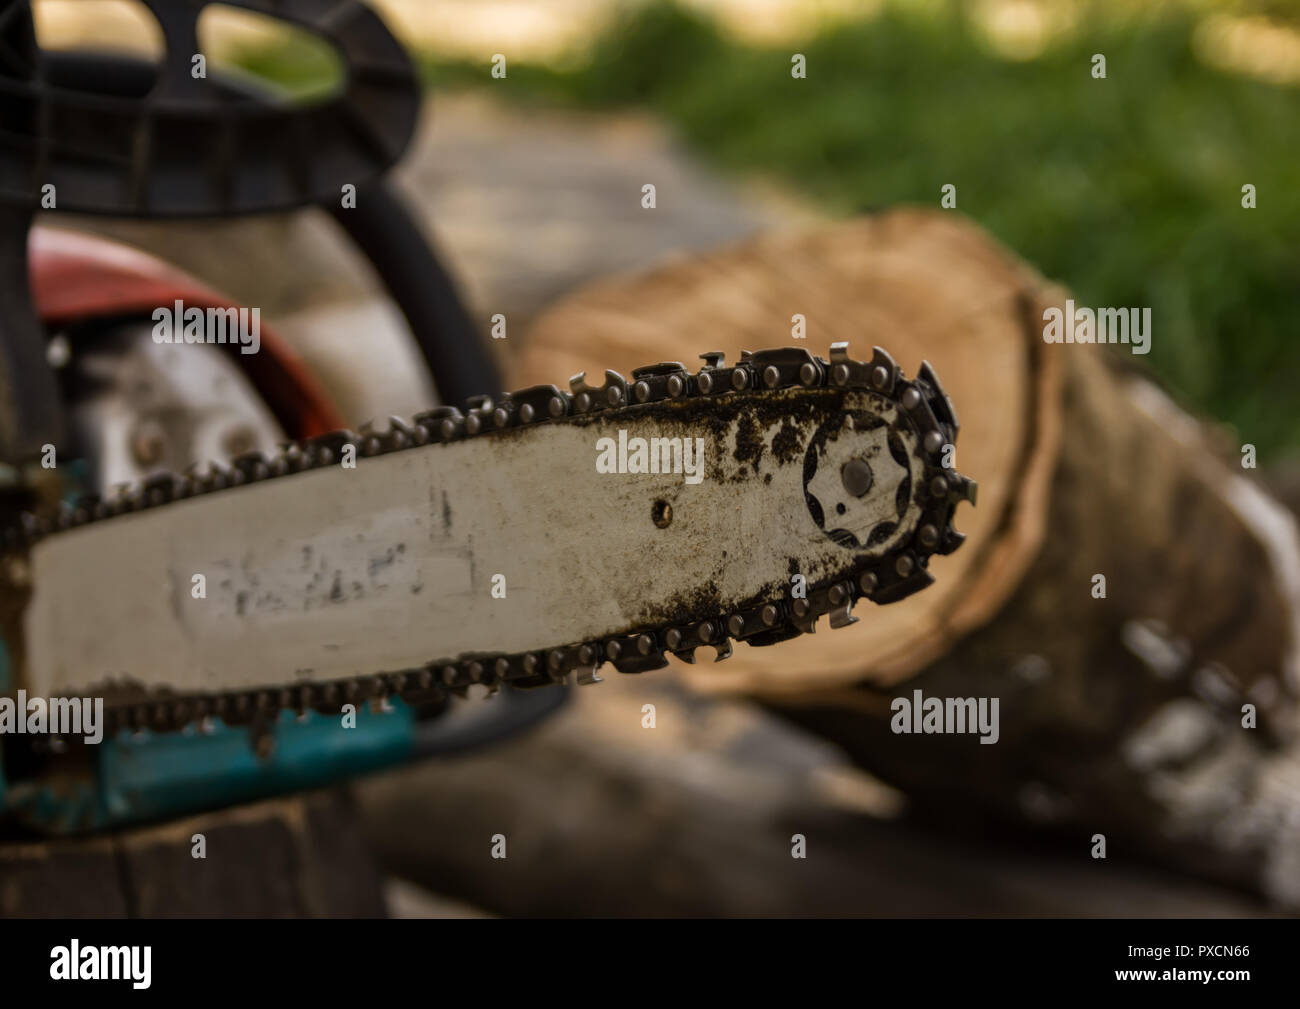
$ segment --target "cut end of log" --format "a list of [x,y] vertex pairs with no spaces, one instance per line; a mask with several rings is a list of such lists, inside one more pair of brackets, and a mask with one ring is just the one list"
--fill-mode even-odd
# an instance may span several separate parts
[[[903,209],[800,235],[767,237],[713,254],[674,261],[651,273],[594,284],[543,313],[527,338],[510,380],[512,385],[549,382],[577,371],[623,370],[658,360],[679,360],[691,367],[704,350],[722,349],[732,361],[744,350],[795,345],[827,357],[830,343],[844,341],[861,357],[876,343],[888,350],[912,377],[929,361],[954,403],[963,426],[957,444],[957,467],[981,486],[979,508],[958,510],[956,523],[968,540],[957,553],[930,562],[937,582],[925,591],[889,607],[858,606],[859,623],[831,634],[809,636],[769,649],[739,649],[728,664],[684,671],[700,689],[784,694],[866,680],[888,685],[907,678],[995,614],[1014,589],[1042,542],[1049,484],[1059,437],[1059,368],[1053,355],[1044,354],[1040,319],[1053,294],[1047,283],[972,225],[951,214]],[[803,318],[807,338],[792,339],[797,315]]]

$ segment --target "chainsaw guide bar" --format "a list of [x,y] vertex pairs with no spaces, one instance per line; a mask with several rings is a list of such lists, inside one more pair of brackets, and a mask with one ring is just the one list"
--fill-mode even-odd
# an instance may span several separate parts
[[[833,344],[828,361],[796,347],[747,353],[732,367],[714,352],[696,374],[673,362],[636,369],[629,381],[609,370],[598,387],[575,375],[567,392],[548,385],[435,409],[379,430],[341,431],[179,474],[159,474],[106,498],[86,497],[3,530],[6,571],[25,566],[32,584],[20,633],[20,684],[31,694],[104,696],[108,727],[173,732],[208,716],[233,724],[267,724],[282,710],[338,712],[343,705],[395,697],[419,705],[465,693],[471,685],[535,687],[566,679],[593,683],[602,664],[633,674],[666,666],[669,653],[691,663],[702,645],[726,659],[735,640],[763,646],[813,631],[821,615],[836,629],[853,622],[856,601],[895,602],[932,583],[927,560],[962,544],[951,522],[958,502],[975,498],[975,484],[952,469],[958,418],[928,363],[911,381],[879,347],[867,363],[850,359],[846,344]],[[191,592],[202,573],[204,594]]]

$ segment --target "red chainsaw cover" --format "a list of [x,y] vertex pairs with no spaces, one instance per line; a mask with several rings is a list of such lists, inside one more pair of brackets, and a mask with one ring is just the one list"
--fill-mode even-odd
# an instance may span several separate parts
[[[35,311],[47,326],[60,326],[100,319],[118,319],[131,316],[150,317],[154,309],[180,301],[199,308],[230,307],[234,304],[182,271],[150,255],[112,241],[75,232],[38,227],[32,229],[29,242],[29,276]],[[307,438],[343,427],[342,418],[307,367],[269,326],[262,326],[260,349],[256,354],[241,354],[233,344],[227,347],[289,436]]]

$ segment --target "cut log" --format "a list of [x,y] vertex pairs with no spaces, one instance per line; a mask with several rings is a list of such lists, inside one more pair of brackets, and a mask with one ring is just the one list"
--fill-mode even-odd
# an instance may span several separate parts
[[[1300,554],[1294,518],[1241,469],[1234,445],[1181,410],[1134,363],[1128,348],[1045,342],[1044,310],[1064,305],[1065,295],[955,214],[902,210],[797,236],[767,238],[709,256],[677,260],[648,275],[598,284],[560,303],[540,319],[519,354],[512,384],[547,382],[579,370],[622,369],[721,348],[729,354],[791,343],[792,316],[805,316],[808,348],[824,356],[831,341],[847,340],[855,357],[869,357],[873,342],[888,349],[910,375],[929,359],[955,404],[962,424],[956,465],[980,483],[979,507],[958,511],[957,525],[970,539],[956,554],[932,562],[936,585],[892,607],[859,607],[860,624],[766,649],[741,648],[727,664],[682,670],[698,689],[750,693],[841,745],[868,769],[908,791],[916,807],[974,830],[983,813],[1062,831],[1083,858],[1096,857],[1095,835],[1105,835],[1110,847],[1260,890],[1278,901],[1300,905],[1300,744],[1294,743],[1300,627]],[[930,698],[998,699],[998,741],[985,746],[974,733],[901,733],[900,698],[915,701]]]
[[[932,559],[936,584],[901,604],[878,611],[845,633],[805,638],[778,649],[741,649],[734,661],[701,671],[692,682],[703,689],[797,692],[860,681],[896,682],[913,673],[991,616],[1014,588],[1042,541],[1049,476],[1057,445],[1059,416],[1043,407],[1059,398],[1059,360],[1025,335],[1038,310],[1041,281],[974,229],[905,212],[792,238],[767,238],[712,256],[685,259],[645,276],[594,285],[545,313],[526,340],[512,384],[552,381],[580,370],[598,373],[605,367],[623,371],[660,360],[680,360],[694,369],[698,353],[718,349],[735,361],[742,350],[798,344],[825,357],[831,342],[848,341],[851,354],[869,360],[872,343],[886,348],[911,377],[927,357],[934,363],[962,421],[955,464],[979,482],[979,508],[959,508],[956,523],[969,540],[956,554]],[[807,339],[791,341],[792,317],[805,318]]]

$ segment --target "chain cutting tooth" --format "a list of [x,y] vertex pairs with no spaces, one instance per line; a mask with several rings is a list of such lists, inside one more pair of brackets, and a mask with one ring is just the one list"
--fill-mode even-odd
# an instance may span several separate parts
[[[267,479],[271,476],[270,462],[261,451],[251,451],[241,454],[230,461],[235,481],[240,483],[240,476],[244,482],[252,483]],[[145,488],[150,487],[147,482]]]
[[605,374],[605,385],[598,387],[590,385],[586,380],[586,372],[580,372],[569,379],[575,413],[585,413],[620,407],[629,403],[628,382],[618,372],[606,369]]
[[639,673],[661,668],[668,664],[664,649],[659,646],[655,635],[645,632],[610,638],[605,643],[603,651],[604,657],[621,673]]
[[397,451],[418,443],[416,432],[423,430],[410,426],[403,417],[391,415],[387,419],[387,430],[385,436],[386,448]]
[[[140,486],[123,483],[116,486],[111,506],[114,514],[125,514],[133,512],[138,509],[142,494]],[[37,517],[38,529],[43,533],[46,529],[47,524],[44,517]],[[235,482],[234,477],[238,475],[237,472],[231,472],[231,484]]]
[[444,443],[454,440],[464,433],[464,414],[455,406],[442,406],[414,415],[413,422],[427,431],[430,441],[437,443]]
[[805,349],[792,347],[755,352],[751,357],[750,365],[758,377],[758,386],[767,389],[774,389],[798,386],[809,388],[820,386],[824,382],[825,369],[817,357]]
[[341,430],[314,437],[306,442],[305,453],[315,466],[335,465],[341,461],[347,448],[356,449],[359,439],[357,434],[348,430]]
[[471,436],[477,435],[494,427],[493,414],[495,405],[492,397],[484,395],[470,398],[467,402],[463,425],[465,434]]
[[684,365],[679,362],[660,362],[660,363],[635,369],[632,373],[632,398],[637,403],[652,403],[681,397],[688,392],[690,377]]
[[695,377],[695,385],[697,393],[704,396],[719,395],[754,388],[755,374],[749,363],[753,356],[749,351],[742,352],[741,362],[737,365],[729,368],[725,366],[725,357],[723,353],[715,351],[700,355],[706,364]]
[[529,424],[555,418],[566,414],[568,410],[568,398],[554,385],[541,385],[528,388],[502,397],[502,405],[508,404],[520,424]]
[[828,600],[831,606],[829,613],[829,622],[832,629],[839,629],[858,622],[858,618],[853,615],[854,596],[851,584],[837,583],[828,592]]
[[[132,510],[143,510],[151,507],[156,503],[166,503],[163,499],[168,483],[164,477],[147,478],[134,487],[129,493]],[[265,470],[265,465],[263,461],[262,477],[269,475]]]
[[688,627],[670,627],[664,635],[665,648],[679,659],[690,664],[695,664],[695,646],[692,642],[695,633]]
[[208,466],[207,485],[209,489],[216,491],[230,488],[237,484],[236,478],[237,474],[233,467],[213,463]]
[[704,364],[699,373],[695,376],[694,385],[699,395],[710,395],[720,391],[726,391],[725,378],[725,353],[720,351],[711,351],[698,355]]
[[[270,458],[269,464],[272,477],[284,476],[291,471],[289,457],[290,444],[286,443],[278,446]],[[187,496],[182,490],[178,488],[177,497]]]
[[305,467],[307,463],[302,447],[299,443],[286,441],[278,444],[272,456],[272,465],[273,473],[278,476],[293,472]]
[[806,590],[806,596],[794,599],[789,605],[789,610],[791,617],[791,623],[803,633],[811,634],[815,633],[816,620],[820,614],[815,604],[815,590]]
[[840,342],[831,344],[829,366],[829,381],[832,386],[865,389],[887,396],[892,396],[901,377],[901,372],[891,355],[880,347],[874,347],[871,362],[861,362],[850,357],[847,342]]
[[695,626],[695,637],[700,643],[712,647],[715,652],[715,662],[731,657],[733,653],[731,641],[724,630],[725,622],[720,619],[702,621]]
[[944,424],[951,429],[950,438],[954,438],[959,430],[959,423],[955,409],[950,399],[944,391],[936,373],[928,361],[922,361],[917,377],[931,389],[930,401],[935,414],[940,423]]

